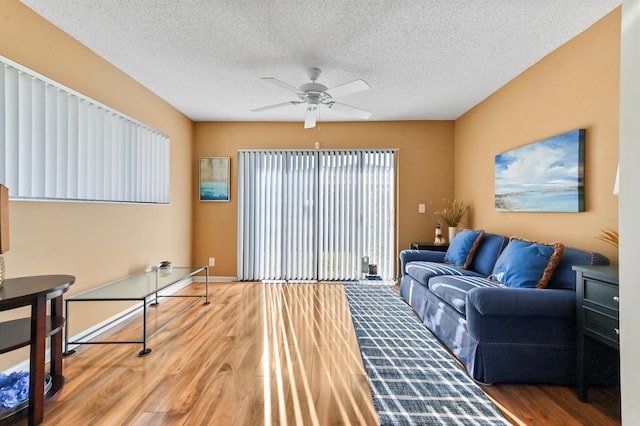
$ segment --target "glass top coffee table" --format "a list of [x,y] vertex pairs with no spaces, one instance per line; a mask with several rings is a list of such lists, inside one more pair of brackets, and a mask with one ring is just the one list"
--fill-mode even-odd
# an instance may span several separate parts
[[[66,321],[65,328],[65,356],[75,353],[74,349],[69,350],[69,345],[92,344],[142,344],[143,348],[138,355],[143,356],[148,354],[153,350],[147,347],[147,340],[150,336],[176,317],[197,303],[199,299],[205,298],[204,306],[209,304],[208,285],[208,266],[196,266],[194,267],[173,267],[167,268],[155,267],[150,271],[125,278],[87,291],[67,298],[65,300]],[[108,302],[110,301],[118,302],[123,301],[137,301],[142,304],[135,309],[143,309],[143,331],[142,340],[128,341],[105,341],[79,340],[69,341],[68,331],[70,321],[69,304],[73,302]],[[180,297],[197,299],[161,325],[149,334],[147,330],[147,305],[158,306],[158,297]],[[194,276],[204,272],[205,276],[205,295],[162,295],[158,293],[176,284],[182,283]],[[112,325],[131,312],[127,312],[114,320],[93,330],[90,334],[95,334]]]

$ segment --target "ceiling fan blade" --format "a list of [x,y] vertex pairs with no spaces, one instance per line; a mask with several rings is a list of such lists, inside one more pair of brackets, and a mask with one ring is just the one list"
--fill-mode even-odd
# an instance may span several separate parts
[[291,91],[295,93],[300,93],[300,90],[296,87],[289,84],[278,79],[271,77],[263,77],[262,80],[264,80],[278,86]]
[[366,90],[370,89],[370,86],[363,80],[359,79],[348,83],[343,84],[327,90],[325,92],[333,98],[344,96]]
[[296,105],[302,103],[301,101],[287,101],[289,102],[285,102],[272,105],[255,108],[254,108],[249,111],[254,112],[259,112],[276,108],[288,106],[292,105]]
[[304,128],[306,129],[315,127],[318,115],[318,111],[319,109],[317,105],[309,105],[306,110],[305,121]]
[[354,116],[365,120],[369,118],[372,114],[371,112],[358,108],[344,104],[336,102],[332,102],[329,107],[335,111]]

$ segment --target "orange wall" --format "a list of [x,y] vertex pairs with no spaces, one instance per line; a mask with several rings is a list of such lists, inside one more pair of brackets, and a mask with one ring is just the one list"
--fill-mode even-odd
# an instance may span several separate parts
[[[441,207],[442,200],[453,196],[453,121],[405,121],[396,122],[320,123],[316,129],[303,129],[303,123],[208,122],[195,124],[195,139],[192,176],[194,184],[193,199],[198,200],[198,158],[212,156],[231,157],[231,199],[230,203],[208,202],[196,202],[194,209],[193,261],[197,264],[206,264],[209,257],[216,257],[216,265],[212,272],[216,276],[235,277],[237,261],[237,153],[239,149],[314,149],[315,142],[319,141],[322,149],[377,148],[399,148],[399,202],[398,215],[399,249],[408,248],[411,241],[432,241],[435,224],[433,209]],[[418,203],[427,204],[427,214],[418,214]]]
[[[147,265],[169,258],[177,264],[189,264],[191,257],[191,205],[192,122],[148,90],[15,0],[1,0],[0,5],[0,54],[35,71],[124,113],[169,135],[171,142],[171,205],[148,205],[10,201],[10,225],[11,249],[4,255],[8,277],[57,273],[75,275],[77,280],[68,294],[74,294],[144,270]],[[103,320],[115,312],[113,307],[97,303],[87,310],[73,316],[70,333],[75,333]],[[24,350],[0,355],[0,371],[28,357]],[[27,310],[0,313],[0,321],[13,317],[29,315]]]
[[[542,241],[559,241],[571,246],[599,251],[616,261],[618,251],[596,239],[602,228],[618,228],[618,198],[612,194],[618,158],[620,43],[620,7],[578,36],[544,58],[455,122],[455,193],[457,198],[472,205],[472,226],[507,235],[518,235]],[[585,213],[536,213],[496,212],[494,206],[494,163],[496,154],[578,128],[586,128],[585,155]]]

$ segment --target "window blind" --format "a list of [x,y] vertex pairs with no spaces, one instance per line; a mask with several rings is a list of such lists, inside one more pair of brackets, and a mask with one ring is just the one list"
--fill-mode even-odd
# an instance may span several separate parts
[[379,275],[387,280],[393,278],[394,270],[395,150],[324,150],[318,151],[239,151],[238,262],[238,279],[246,280],[356,280],[362,277],[360,268],[362,256],[368,256],[371,263],[377,264]]
[[169,188],[170,140],[166,135],[96,101],[55,82],[5,58],[0,58],[0,181],[8,187],[12,199],[66,200],[149,203],[169,203]]

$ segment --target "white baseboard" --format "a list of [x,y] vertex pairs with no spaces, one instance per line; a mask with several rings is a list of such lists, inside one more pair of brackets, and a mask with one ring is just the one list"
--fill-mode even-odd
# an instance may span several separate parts
[[[237,281],[237,277],[225,276],[209,276],[209,283],[225,283]],[[202,276],[195,276],[194,278],[194,282],[205,282],[206,277]]]

